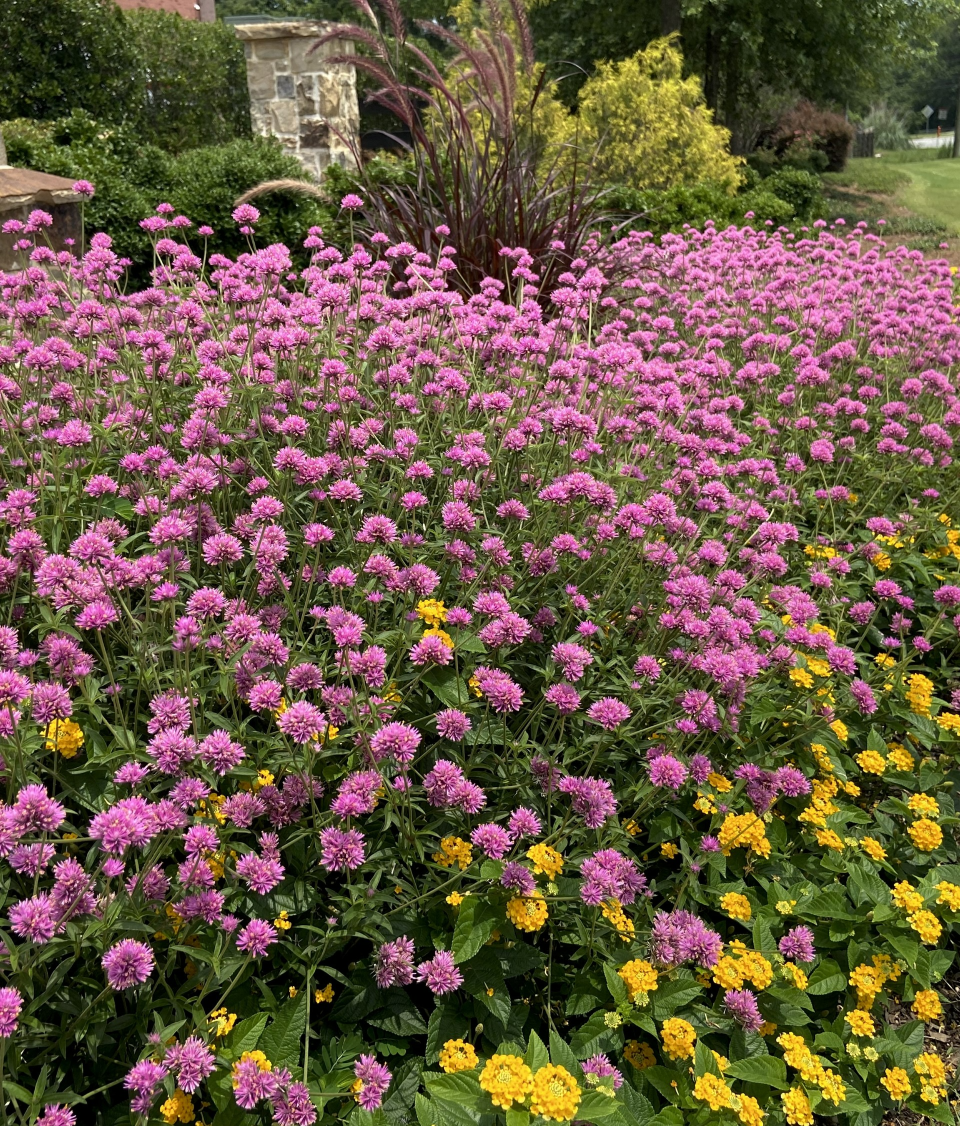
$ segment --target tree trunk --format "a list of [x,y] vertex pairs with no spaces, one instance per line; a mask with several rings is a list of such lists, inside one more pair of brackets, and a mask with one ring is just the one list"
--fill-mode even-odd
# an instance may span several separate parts
[[958,86],[958,96],[955,116],[954,135],[952,151],[952,159],[960,158],[960,86]]
[[708,107],[716,113],[719,99],[720,37],[713,29],[708,27],[705,34],[705,78],[704,89],[705,99]]
[[681,27],[681,0],[660,0],[660,35],[666,37],[672,34],[679,34]]
[[738,111],[741,78],[740,67],[740,42],[733,37],[727,45],[724,90],[723,124],[731,131],[731,150],[734,154],[742,155],[744,150],[741,131],[738,127]]

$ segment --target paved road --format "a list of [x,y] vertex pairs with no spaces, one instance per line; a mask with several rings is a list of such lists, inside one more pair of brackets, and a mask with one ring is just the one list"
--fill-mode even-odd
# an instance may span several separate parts
[[911,138],[911,145],[916,148],[924,149],[931,148],[945,147],[953,144],[953,132],[943,134],[938,139],[934,133],[918,137]]

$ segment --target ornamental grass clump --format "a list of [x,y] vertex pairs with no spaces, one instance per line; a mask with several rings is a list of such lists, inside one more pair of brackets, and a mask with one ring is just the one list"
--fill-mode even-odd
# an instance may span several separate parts
[[44,247],[45,213],[6,223],[24,266],[0,277],[0,880],[0,1060],[7,1121],[45,1126],[121,1122],[474,1126],[552,1122],[805,1124],[838,1115],[862,1126],[904,1109],[948,1122],[953,1063],[940,1050],[960,907],[955,798],[960,725],[960,492],[951,456],[960,423],[960,330],[951,268],[842,223],[799,232],[734,228],[583,244],[550,287],[527,250],[510,251],[508,282],[488,277],[463,293],[452,242],[432,254],[377,234],[345,255],[312,229],[300,273],[283,245],[258,246],[255,207],[235,212],[250,249],[235,260],[204,253],[187,220],[163,205],[144,225],[156,241],[152,286],[128,293],[109,238],[97,234],[81,258]]

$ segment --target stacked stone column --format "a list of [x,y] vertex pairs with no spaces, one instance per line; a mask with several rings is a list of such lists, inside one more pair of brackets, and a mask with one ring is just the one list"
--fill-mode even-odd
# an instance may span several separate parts
[[331,56],[354,54],[354,43],[343,40],[329,42],[311,51],[319,37],[335,26],[321,21],[276,21],[235,25],[235,32],[244,43],[253,130],[264,135],[275,135],[315,178],[333,162],[346,167],[354,164],[352,145],[359,143],[359,111],[354,67],[348,63],[332,63]]

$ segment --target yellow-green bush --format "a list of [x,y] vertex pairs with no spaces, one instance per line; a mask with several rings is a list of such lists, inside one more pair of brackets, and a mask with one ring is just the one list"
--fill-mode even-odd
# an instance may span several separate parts
[[681,53],[670,39],[657,39],[631,58],[618,63],[601,63],[580,92],[578,113],[559,122],[550,139],[557,145],[576,146],[582,158],[587,157],[593,177],[635,189],[663,189],[705,181],[720,183],[734,191],[739,179],[739,159],[729,153],[729,131],[713,123],[711,111],[705,106],[700,80],[694,76],[683,78]]

